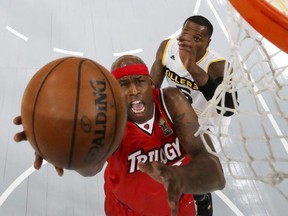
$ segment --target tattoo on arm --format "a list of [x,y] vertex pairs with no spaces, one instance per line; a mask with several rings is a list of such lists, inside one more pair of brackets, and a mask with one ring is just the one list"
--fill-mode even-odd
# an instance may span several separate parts
[[177,135],[182,145],[185,147],[186,145],[190,145],[193,141],[194,139],[196,142],[196,138],[194,135],[198,129],[199,127],[199,125],[197,121],[192,121],[188,116],[188,120],[189,121],[185,120],[185,115],[188,115],[185,113],[181,113],[176,116],[174,120],[174,123],[176,130]]

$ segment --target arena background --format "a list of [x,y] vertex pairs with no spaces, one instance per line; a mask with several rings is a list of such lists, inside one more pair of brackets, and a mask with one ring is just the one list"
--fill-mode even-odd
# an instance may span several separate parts
[[[143,1],[129,0],[81,0],[8,0],[0,0],[0,94],[0,216],[104,216],[103,203],[104,194],[103,189],[103,172],[93,177],[85,178],[72,171],[66,171],[63,177],[57,176],[53,166],[49,164],[44,164],[40,171],[35,171],[32,166],[34,159],[34,152],[27,142],[17,143],[13,141],[13,135],[23,129],[12,124],[13,118],[20,114],[21,98],[26,84],[39,68],[54,59],[71,55],[77,55],[93,59],[109,69],[112,62],[120,55],[124,53],[134,53],[142,58],[150,68],[153,62],[157,48],[162,40],[179,32],[185,19],[194,14],[199,14],[207,17],[214,26],[214,33],[212,37],[211,48],[220,53],[225,57],[229,57],[229,45],[226,33],[227,19],[227,2],[223,0],[194,0],[147,0]],[[213,192],[214,216],[246,215],[273,216],[287,215],[287,200],[277,193],[268,185],[250,180],[236,180],[230,176],[223,161],[223,165],[227,180],[227,184],[224,190]],[[239,103],[249,107],[249,102],[241,95]],[[232,146],[228,147],[237,153],[238,149]]]

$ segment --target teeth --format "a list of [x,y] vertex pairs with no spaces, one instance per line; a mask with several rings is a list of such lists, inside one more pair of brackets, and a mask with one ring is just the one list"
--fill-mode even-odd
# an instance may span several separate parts
[[144,112],[145,108],[144,104],[142,103],[144,102],[137,100],[139,101],[135,101],[131,103],[131,109],[134,113],[138,114],[139,113]]
[[131,103],[132,105],[137,104],[142,102],[140,101],[135,101]]

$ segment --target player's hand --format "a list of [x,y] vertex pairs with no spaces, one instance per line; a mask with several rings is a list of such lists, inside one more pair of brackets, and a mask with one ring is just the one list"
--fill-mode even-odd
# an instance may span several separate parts
[[172,216],[176,216],[177,215],[178,205],[179,199],[182,193],[181,192],[181,183],[177,177],[177,175],[174,169],[177,167],[168,166],[163,164],[159,162],[148,162],[144,163],[139,163],[139,167],[141,171],[147,174],[152,178],[157,181],[163,184],[167,192],[168,196],[168,202],[171,209],[171,214]]
[[[38,170],[41,168],[43,162],[43,158],[35,152],[34,168]],[[13,138],[14,138],[14,141],[17,142],[26,141],[27,139],[26,135],[24,131],[18,133],[16,133]],[[13,119],[13,123],[16,125],[22,125],[22,121],[21,116],[18,116]],[[61,176],[63,176],[64,172],[63,168],[61,168],[54,166],[58,175]]]
[[184,66],[188,69],[195,65],[196,61],[196,57],[195,42],[193,39],[193,36],[190,35],[188,31],[182,31],[179,37],[178,36],[179,54],[180,58]]
[[[40,155],[35,152],[34,168],[37,170],[38,170],[42,167],[43,159]],[[58,175],[61,176],[63,176],[64,172],[64,169],[62,168],[60,168],[56,166],[54,166]]]

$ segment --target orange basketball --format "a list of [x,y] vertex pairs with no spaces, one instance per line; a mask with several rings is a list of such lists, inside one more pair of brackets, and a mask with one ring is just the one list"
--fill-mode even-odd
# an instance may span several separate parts
[[22,99],[21,114],[23,127],[28,140],[36,152],[46,160],[57,167],[75,170],[79,169],[92,167],[100,162],[105,157],[112,154],[119,145],[122,138],[125,127],[127,116],[126,108],[119,84],[109,71],[99,64],[89,59],[76,57],[66,57],[50,62],[38,71],[31,79],[26,88]]

